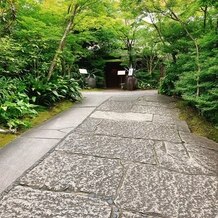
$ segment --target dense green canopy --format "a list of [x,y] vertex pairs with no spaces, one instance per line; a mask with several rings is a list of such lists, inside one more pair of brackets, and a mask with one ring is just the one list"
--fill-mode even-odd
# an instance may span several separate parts
[[[34,105],[42,105],[49,106],[64,98],[75,100],[79,97],[78,87],[83,85],[78,69],[84,67],[97,74],[97,86],[104,87],[104,68],[107,59],[121,58],[123,67],[133,66],[135,70],[135,75],[138,79],[139,88],[158,88],[163,94],[180,96],[198,109],[201,114],[216,124],[218,123],[218,6],[217,0],[110,0],[0,0],[0,123],[13,128],[24,124],[16,119],[28,114],[35,115]],[[14,98],[10,97],[13,93]]]

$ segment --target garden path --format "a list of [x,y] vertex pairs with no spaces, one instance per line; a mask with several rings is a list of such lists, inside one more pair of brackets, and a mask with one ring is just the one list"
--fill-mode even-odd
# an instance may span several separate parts
[[[160,217],[173,218],[218,218],[218,144],[205,138],[193,135],[184,121],[179,120],[174,99],[158,95],[156,91],[146,91],[144,92],[95,92],[86,94],[86,101],[91,98],[96,100],[104,98],[81,124],[74,129],[39,161],[19,178],[7,191],[2,193],[0,201],[0,217],[53,217],[134,218],[156,218]],[[86,106],[91,107],[89,102]]]

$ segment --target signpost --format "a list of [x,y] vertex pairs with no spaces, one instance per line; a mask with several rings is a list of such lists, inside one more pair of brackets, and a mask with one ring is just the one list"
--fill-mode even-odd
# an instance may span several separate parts
[[121,81],[120,86],[121,84],[121,89],[125,88],[124,87],[124,83],[122,81],[122,76],[125,76],[126,75],[126,71],[125,70],[121,70],[117,72],[117,75],[121,76]]
[[128,75],[128,76],[132,76],[133,74],[133,68],[129,68]]
[[121,75],[119,76],[124,75],[125,75],[126,71],[124,70],[120,71],[119,72],[118,70],[117,75]]
[[79,69],[80,74],[88,74],[87,69]]
[[82,76],[83,86],[85,87],[86,86],[85,75],[87,75],[88,74],[87,69],[79,69],[79,71]]

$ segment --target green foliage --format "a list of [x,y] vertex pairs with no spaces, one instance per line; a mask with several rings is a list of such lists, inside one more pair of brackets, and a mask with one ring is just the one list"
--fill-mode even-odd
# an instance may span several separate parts
[[175,83],[179,78],[179,74],[180,74],[179,70],[179,66],[177,64],[171,63],[167,65],[167,72],[166,72],[164,77],[162,78],[161,79],[159,88],[159,92],[162,94],[169,95],[174,95],[175,93]]
[[1,78],[0,79],[0,85],[1,89],[0,90],[0,123],[5,126],[9,127],[10,129],[15,128],[24,127],[28,126],[28,122],[22,121],[23,118],[27,116],[35,116],[37,113],[34,105],[29,103],[29,97],[26,95],[25,90],[25,85],[22,80],[16,79],[7,79],[3,77]]
[[[217,12],[217,4],[213,1],[191,1],[189,5],[182,5],[180,9],[175,6],[165,6],[172,11],[168,11],[174,19],[170,19],[165,18],[160,25],[162,37],[165,41],[164,47],[164,51],[173,57],[172,64],[167,64],[165,76],[162,80],[159,90],[162,94],[172,95],[176,95],[180,96],[189,103],[192,107],[198,109],[199,113],[216,125],[218,125],[218,99],[217,95],[218,85],[218,79],[217,75],[218,69],[218,59],[217,61],[218,51],[217,22],[214,16]],[[177,13],[177,17],[173,16],[172,10]],[[198,10],[202,12],[202,14],[198,14]],[[169,62],[169,57],[167,61]]]
[[16,128],[26,127],[30,124],[23,119],[25,118],[34,116],[37,114],[36,109],[37,106],[51,106],[60,101],[64,99],[67,99],[71,101],[76,101],[81,99],[80,89],[77,82],[73,79],[68,78],[59,76],[53,77],[51,81],[47,82],[46,79],[34,77],[30,75],[24,79],[12,79],[4,77],[0,77],[0,118],[1,122],[0,124],[10,128]]
[[[217,76],[218,68],[218,63],[216,57],[210,57],[207,53],[207,59],[203,60],[202,58],[202,69],[200,73],[194,71],[184,72],[181,76],[179,80],[176,84],[176,92],[180,94],[183,98],[189,102],[194,106],[199,109],[200,113],[210,120],[217,124],[218,124],[218,94],[217,96],[218,90]],[[197,75],[199,78],[199,85],[198,85],[200,92],[199,96],[196,95],[197,86],[196,79]]]
[[13,39],[8,37],[3,37],[5,38],[0,38],[0,75],[17,75],[21,74],[24,69],[26,64],[26,60],[22,57],[23,49],[22,51],[22,46]]
[[[180,96],[193,106],[198,109],[201,114],[214,123],[218,123],[217,106],[218,39],[217,12],[218,6],[216,0],[182,0],[175,1],[169,0],[164,1],[112,0],[94,1],[82,0],[71,1],[59,0],[46,0],[42,1],[28,0],[21,0],[17,1],[0,1],[0,91],[1,123],[11,128],[28,125],[22,122],[23,117],[35,115],[34,105],[50,106],[61,100],[66,99],[73,101],[80,99],[79,86],[84,88],[84,81],[77,68],[85,68],[91,73],[95,74],[97,81],[97,87],[105,87],[104,69],[106,60],[117,58],[123,60],[122,65],[128,67],[132,64],[138,70],[136,74],[139,88],[157,88],[161,77],[159,92],[164,94]],[[47,82],[48,72],[57,53],[51,79]],[[72,24],[63,38],[66,26],[71,20]],[[59,43],[64,39],[60,49]]]
[[155,72],[151,74],[147,73],[149,72],[142,71],[138,71],[135,73],[136,79],[137,77],[138,87],[140,89],[153,89],[158,88],[159,84],[159,72]]
[[44,78],[29,76],[25,81],[27,89],[27,92],[28,96],[31,96],[31,102],[38,105],[47,106],[51,106],[60,101],[64,99],[67,99],[72,101],[76,101],[81,99],[80,89],[78,83],[72,78],[70,79],[66,77],[57,76],[52,78],[49,82]]

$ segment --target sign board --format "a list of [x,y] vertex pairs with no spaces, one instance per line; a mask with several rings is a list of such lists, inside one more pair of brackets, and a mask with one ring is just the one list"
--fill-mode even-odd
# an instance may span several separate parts
[[125,75],[126,71],[125,73],[125,70],[121,70],[123,71],[119,71],[118,70],[117,75]]
[[88,74],[87,70],[85,69],[79,69],[80,74]]
[[133,68],[129,68],[128,75],[131,76],[133,75]]

